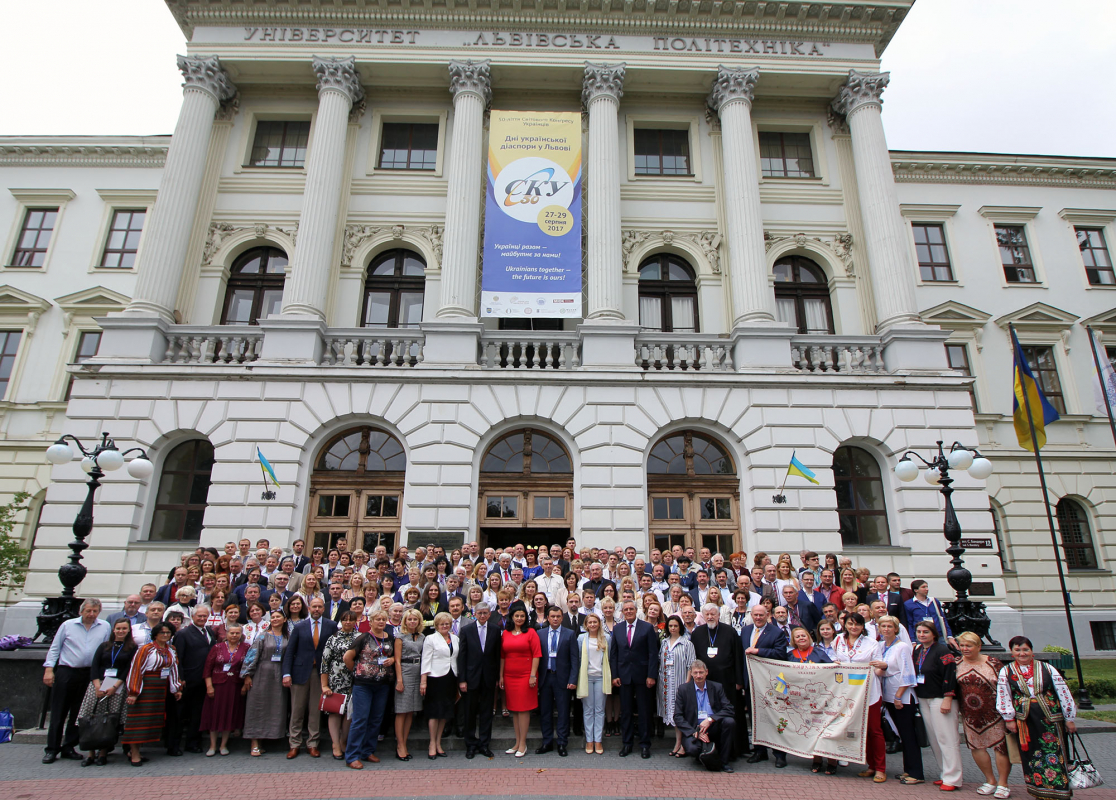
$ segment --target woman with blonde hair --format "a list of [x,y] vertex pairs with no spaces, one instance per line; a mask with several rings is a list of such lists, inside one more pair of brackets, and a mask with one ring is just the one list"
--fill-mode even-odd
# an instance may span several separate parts
[[538,592],[538,583],[533,579],[528,579],[523,582],[518,594],[518,599],[522,601],[527,609],[531,609],[533,605],[533,598]]
[[486,587],[487,579],[487,568],[483,561],[479,561],[473,568],[471,576],[472,583],[481,587],[482,591]]
[[732,611],[724,602],[722,597],[720,588],[716,586],[710,586],[707,595],[706,604],[712,603],[718,607],[718,614],[719,622],[731,625],[732,619]]
[[606,596],[601,602],[599,606],[603,623],[606,631],[611,637],[613,628],[617,621],[616,604],[612,598]]
[[789,585],[793,586],[796,590],[800,590],[800,584],[796,576],[789,556],[784,559],[781,557],[776,566],[776,587],[777,597],[781,597],[784,586]]
[[363,590],[364,580],[362,575],[358,572],[354,572],[350,579],[347,587],[342,591],[341,599],[345,601],[350,601],[355,597],[364,596]]
[[[1001,800],[1010,796],[1008,777],[1011,771],[1011,763],[1008,752],[1006,725],[996,708],[998,675],[1003,666],[999,660],[981,653],[982,641],[977,634],[968,631],[958,634],[956,638],[962,657],[956,664],[956,691],[959,698],[958,706],[965,740],[978,767],[985,777],[985,783],[976,790],[979,795],[993,794]],[[995,752],[995,772],[989,752],[990,748]]]
[[857,597],[856,604],[863,602],[866,598],[866,592],[862,595],[856,579],[855,574],[852,569],[846,568],[841,571],[838,585],[835,586],[828,600],[842,608],[843,602],[843,596],[849,592],[853,593]]
[[324,599],[319,580],[315,572],[310,572],[303,577],[298,594],[304,599],[306,605],[308,606],[313,599]]
[[447,756],[442,747],[442,736],[448,719],[454,719],[457,688],[457,658],[460,647],[459,637],[451,632],[453,618],[448,612],[442,611],[433,616],[433,630],[425,637],[421,659],[420,693],[424,696],[424,712],[428,722],[429,738],[428,759]]
[[611,697],[612,681],[609,662],[609,639],[598,617],[590,614],[584,622],[585,632],[579,635],[578,642],[581,652],[579,675],[576,695],[582,702],[586,753],[603,754],[603,732],[605,713],[606,695]]
[[421,614],[416,608],[410,608],[403,613],[395,644],[396,661],[401,667],[396,675],[395,714],[395,731],[397,759],[403,761],[410,760],[407,743],[413,719],[414,712],[423,710],[423,700],[420,692],[422,656],[425,638],[423,631],[424,622]]

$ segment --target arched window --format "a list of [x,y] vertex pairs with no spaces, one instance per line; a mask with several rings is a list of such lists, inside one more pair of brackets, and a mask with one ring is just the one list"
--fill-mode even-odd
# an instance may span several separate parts
[[884,487],[879,464],[870,452],[856,446],[841,446],[834,452],[833,466],[840,531],[844,545],[886,546],[891,545],[884,494]]
[[362,321],[363,327],[395,328],[416,327],[422,322],[426,263],[417,253],[404,249],[393,249],[380,254],[369,265],[366,282]]
[[214,448],[209,441],[202,439],[186,441],[171,450],[164,461],[159,483],[149,537],[150,541],[165,541],[196,540],[200,538],[214,458]]
[[829,291],[824,271],[814,262],[801,256],[791,256],[778,260],[774,266],[776,307],[778,320],[796,327],[799,334],[830,334],[834,332]]
[[739,549],[739,484],[734,464],[726,448],[710,436],[694,431],[683,431],[665,436],[652,447],[648,460],[648,501],[651,548],[669,549],[676,545],[698,549],[703,547],[726,555]]
[[228,281],[221,324],[236,325],[256,325],[258,320],[280,312],[285,275],[288,259],[284,251],[271,247],[261,247],[247,251],[237,258],[232,267]]
[[698,331],[697,289],[694,270],[688,263],[678,256],[666,253],[659,253],[645,259],[639,268],[639,306],[640,324],[644,329],[679,333],[694,333]]
[[568,473],[572,472],[570,459],[564,448],[548,435],[536,430],[529,429],[504,436],[490,447],[481,464],[481,472],[519,473],[525,475],[541,473]]
[[495,547],[509,547],[517,543],[532,545],[548,545],[564,542],[569,536],[572,517],[573,486],[571,456],[557,440],[543,431],[528,428],[504,435],[490,446],[481,461],[480,467],[478,524],[483,545]]
[[392,552],[397,543],[400,530],[403,492],[407,459],[403,445],[390,433],[368,426],[346,430],[328,440],[319,453],[311,478],[311,496],[308,524],[308,539],[313,547],[329,548],[344,539],[350,551],[362,549],[370,554],[379,544]]
[[1087,512],[1077,501],[1068,498],[1064,498],[1057,503],[1056,512],[1066,564],[1069,569],[1094,569],[1098,568]]

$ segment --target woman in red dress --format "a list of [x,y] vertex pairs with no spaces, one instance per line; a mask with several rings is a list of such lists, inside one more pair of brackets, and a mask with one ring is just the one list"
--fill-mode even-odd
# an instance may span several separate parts
[[511,614],[507,630],[503,632],[499,687],[505,692],[506,706],[512,714],[516,740],[515,746],[505,752],[521,759],[526,753],[526,741],[531,711],[538,706],[537,685],[537,673],[541,652],[541,645],[536,631],[529,626],[526,610],[520,605]]

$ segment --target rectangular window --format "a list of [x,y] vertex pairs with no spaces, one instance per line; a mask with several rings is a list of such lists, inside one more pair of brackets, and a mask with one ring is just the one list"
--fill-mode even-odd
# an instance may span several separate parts
[[310,128],[310,121],[258,121],[255,134],[249,166],[264,167],[300,168],[304,166],[307,145]]
[[1110,621],[1091,621],[1090,626],[1092,633],[1094,645],[1094,649],[1100,651],[1109,651],[1116,650],[1116,622]]
[[518,497],[513,495],[511,496],[490,496],[486,498],[486,517],[490,519],[516,519],[518,515]]
[[701,498],[700,503],[701,519],[706,520],[732,520],[730,498]]
[[719,553],[726,556],[736,550],[734,542],[736,537],[732,534],[701,534],[701,547],[709,549],[711,553]]
[[634,130],[634,145],[635,173],[642,175],[692,176],[689,149],[689,129],[655,129],[639,128]]
[[317,517],[348,517],[350,512],[350,495],[320,495],[318,502]]
[[384,123],[382,127],[379,165],[379,169],[416,170],[435,170],[437,161],[438,135],[438,123]]
[[682,520],[685,518],[684,511],[684,499],[681,497],[661,497],[652,499],[652,518],[656,520]]
[[[101,337],[101,331],[88,331],[81,333],[73,363],[78,364],[82,363],[95,356],[99,348],[99,344]],[[69,400],[71,393],[74,380],[74,376],[71,375],[68,382],[64,400]]]
[[1102,229],[1075,228],[1080,251],[1085,265],[1088,281],[1092,285],[1112,285],[1116,284],[1111,257],[1107,247]]
[[928,282],[941,281],[953,281],[954,279],[944,236],[944,226],[940,224],[916,223],[912,224],[921,279]]
[[1057,371],[1054,353],[1051,347],[1023,345],[1022,349],[1032,372],[1047,399],[1060,414],[1066,414],[1063,395]]
[[13,368],[21,337],[21,331],[0,331],[0,400],[5,397]]
[[366,511],[365,516],[370,517],[398,517],[398,503],[399,499],[397,495],[371,495],[366,498]]
[[1006,225],[995,225],[995,232],[1005,276],[1008,282],[1029,283],[1036,282],[1035,272],[1024,226]]
[[106,268],[130,268],[134,266],[146,214],[146,210],[115,210],[100,265]]
[[[946,344],[945,346],[949,368],[969,377],[973,376],[967,350],[967,346],[963,344]],[[974,412],[977,413],[977,406],[974,385],[970,383],[969,391]]]
[[11,264],[15,267],[43,267],[58,215],[58,207],[51,208],[27,209]]
[[652,538],[653,540],[653,547],[664,552],[670,550],[676,545],[686,547],[686,538],[684,534],[673,534],[655,533]]
[[566,498],[563,496],[536,496],[533,500],[533,515],[536,520],[547,519],[565,519],[565,502]]
[[814,178],[815,174],[809,133],[760,132],[759,136],[762,177],[805,178]]

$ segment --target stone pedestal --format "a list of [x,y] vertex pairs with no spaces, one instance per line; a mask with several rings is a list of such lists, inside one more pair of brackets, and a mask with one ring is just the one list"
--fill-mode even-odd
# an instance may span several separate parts
[[298,364],[319,364],[322,358],[327,330],[325,322],[321,317],[298,314],[279,314],[259,321],[259,328],[265,333],[259,363]]
[[634,370],[638,369],[635,363],[636,356],[635,339],[641,330],[639,326],[620,322],[593,322],[582,323],[577,329],[581,345],[581,367],[608,367],[615,370]]
[[465,319],[454,320],[446,319],[424,322],[421,327],[425,335],[425,343],[423,349],[423,362],[417,368],[468,368],[477,366],[480,338],[484,329],[483,324]]
[[167,350],[169,325],[163,318],[154,314],[134,314],[127,312],[120,312],[95,320],[102,330],[102,336],[96,360],[117,363],[149,364],[162,362]]
[[790,370],[793,366],[791,360],[791,337],[797,332],[793,327],[768,324],[756,326],[735,326],[731,334],[734,367],[738,371],[757,369],[779,369]]
[[886,369],[890,372],[928,371],[930,372],[949,370],[944,343],[951,333],[919,322],[893,325],[881,333],[881,340],[884,346],[884,360]]

